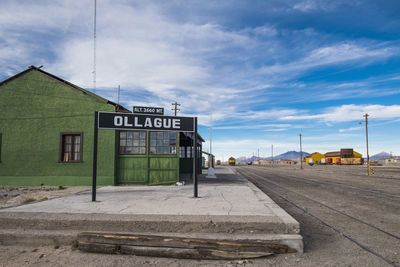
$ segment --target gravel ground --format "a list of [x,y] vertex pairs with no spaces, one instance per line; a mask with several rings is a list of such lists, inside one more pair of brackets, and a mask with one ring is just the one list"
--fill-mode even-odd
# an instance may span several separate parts
[[[293,167],[268,168],[264,167],[246,167],[237,169],[243,173],[252,173],[252,181],[257,184],[279,205],[300,222],[302,235],[304,239],[305,251],[296,266],[390,266],[381,259],[361,248],[346,238],[286,201],[267,190],[267,188],[273,189],[323,219],[343,232],[397,264],[400,265],[400,240],[392,237],[331,210],[282,188],[267,182],[263,177],[294,191],[304,194],[312,198],[386,230],[396,235],[400,236],[400,198],[384,196],[375,193],[358,190],[347,186],[358,187],[400,196],[400,168],[380,168],[375,170],[375,174],[369,177],[365,175],[366,169],[361,166],[306,166],[303,170]],[[312,183],[306,179],[332,183]],[[285,264],[294,265],[294,261],[288,260]]]
[[[0,266],[155,266],[390,266],[377,257],[366,251],[325,225],[263,188],[266,193],[301,224],[301,233],[304,239],[305,253],[285,254],[244,261],[232,261],[190,260],[144,257],[140,257],[125,255],[110,255],[85,253],[66,247],[40,247],[36,248],[16,246],[0,246]],[[237,167],[238,170],[250,171],[296,191],[307,195],[322,202],[368,221],[400,236],[400,208],[399,199],[387,197],[383,198],[378,195],[341,186],[314,183],[300,179],[305,178],[319,181],[332,182],[399,195],[400,195],[400,168],[374,168],[375,174],[369,177],[365,175],[366,171],[365,167],[359,166],[305,166],[305,170],[300,170],[298,166],[294,167],[281,167],[276,168],[254,167]],[[400,254],[400,240],[385,235],[379,232],[326,209],[312,202],[278,187],[270,185],[271,188],[277,191],[333,224],[341,230],[399,264]],[[267,182],[257,176],[253,175],[254,183],[262,185]],[[54,190],[49,192],[68,191],[60,190]]]
[[17,206],[22,205],[27,203],[31,203],[39,201],[43,201],[68,195],[92,189],[88,186],[66,187],[50,186],[36,187],[22,187],[0,186],[0,208],[4,208]]

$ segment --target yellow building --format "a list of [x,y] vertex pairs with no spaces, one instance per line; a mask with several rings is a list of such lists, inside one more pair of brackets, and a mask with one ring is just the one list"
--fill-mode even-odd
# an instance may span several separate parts
[[321,163],[321,160],[326,158],[325,157],[323,154],[316,152],[313,153],[305,157],[306,163],[310,164],[313,163]]
[[332,152],[329,152],[325,153],[326,161],[326,163],[333,164],[340,164],[341,160],[341,156],[340,151],[336,151]]
[[362,158],[362,154],[359,153],[355,151],[353,151],[353,157],[356,158]]
[[362,155],[352,149],[342,149],[339,151],[329,152],[325,153],[326,161],[327,163],[332,164],[356,165],[362,164]]

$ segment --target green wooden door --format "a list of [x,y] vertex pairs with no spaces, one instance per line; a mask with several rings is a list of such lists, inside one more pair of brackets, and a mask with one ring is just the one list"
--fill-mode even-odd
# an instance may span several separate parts
[[148,184],[149,179],[148,178],[148,157],[130,156],[124,155],[120,155],[118,165],[118,184]]
[[[144,137],[134,132],[121,131],[116,135],[118,136],[119,150],[118,161],[117,184],[171,184],[179,181],[179,155],[176,153],[172,154],[155,154],[159,151],[153,147],[152,148],[153,153],[150,153],[150,134],[146,133],[145,137],[146,143],[142,150],[136,150],[135,144],[140,144]],[[171,151],[179,151],[179,142],[173,144],[177,147]],[[170,133],[164,135],[158,134],[158,137],[172,136]],[[157,145],[160,141],[159,139],[155,140],[153,138],[153,143]],[[142,153],[143,154],[132,154],[137,152]],[[164,142],[161,147],[165,147]]]

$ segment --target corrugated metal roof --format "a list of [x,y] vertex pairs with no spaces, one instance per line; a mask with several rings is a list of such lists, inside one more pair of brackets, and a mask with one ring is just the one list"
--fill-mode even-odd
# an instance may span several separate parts
[[329,152],[325,153],[325,156],[328,157],[340,157],[341,155],[340,151],[336,151],[332,152]]

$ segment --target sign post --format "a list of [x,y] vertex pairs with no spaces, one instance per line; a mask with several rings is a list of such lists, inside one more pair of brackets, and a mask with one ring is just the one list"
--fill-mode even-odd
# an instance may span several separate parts
[[98,138],[98,113],[96,110],[95,114],[94,125],[94,129],[93,156],[93,169],[92,188],[92,200],[93,202],[96,201],[96,194],[97,174],[97,158]]
[[194,197],[197,198],[198,196],[198,159],[197,140],[197,116],[194,120],[194,147],[195,151],[194,156],[194,177],[193,181],[194,187]]
[[99,112],[95,111],[94,129],[93,168],[92,191],[92,201],[96,201],[97,166],[98,129],[130,130],[159,131],[194,132],[193,142],[194,140],[194,162],[193,171],[194,197],[198,197],[198,176],[197,172],[198,168],[197,135],[197,117],[184,117],[168,116],[149,114],[114,113],[110,112]]

